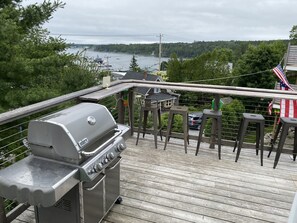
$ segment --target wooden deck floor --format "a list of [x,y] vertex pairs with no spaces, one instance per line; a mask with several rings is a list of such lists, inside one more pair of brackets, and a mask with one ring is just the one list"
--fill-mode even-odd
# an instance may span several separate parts
[[[121,166],[121,194],[123,201],[121,205],[115,205],[105,218],[103,222],[123,222],[127,223],[158,222],[241,222],[287,222],[294,195],[297,190],[297,162],[293,162],[288,154],[283,154],[276,169],[272,168],[274,157],[274,152],[268,160],[266,151],[264,155],[264,166],[260,167],[260,161],[253,150],[243,148],[238,162],[234,163],[235,155],[230,147],[222,147],[222,159],[218,161],[217,149],[209,149],[207,144],[202,144],[198,156],[194,156],[196,141],[190,141],[189,154],[184,154],[183,141],[171,139],[165,152],[163,148],[164,142],[159,142],[159,148],[155,150],[153,140],[149,135],[145,139],[141,139],[138,146],[135,146],[135,137],[127,140],[128,148],[123,153],[123,158]],[[32,207],[16,219],[13,223],[28,222],[35,222]]]

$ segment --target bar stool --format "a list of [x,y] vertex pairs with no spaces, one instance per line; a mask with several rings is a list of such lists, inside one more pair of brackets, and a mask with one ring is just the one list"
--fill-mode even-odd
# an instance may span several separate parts
[[[143,134],[143,138],[144,138],[146,131],[147,124],[148,114],[150,111],[152,113],[153,127],[153,132],[155,144],[155,148],[157,149],[157,136],[159,132],[160,136],[160,137],[162,141],[162,134],[161,113],[161,109],[157,102],[155,105],[154,103],[153,105],[150,99],[145,99],[144,105],[141,108],[139,120],[138,130],[136,144],[137,146],[138,142],[141,129],[141,124],[142,126]],[[159,120],[159,124],[158,122]]]
[[208,109],[204,109],[203,112],[202,120],[199,133],[196,151],[196,155],[195,153],[196,157],[199,151],[200,145],[202,139],[203,131],[206,125],[207,120],[208,118],[212,118],[212,121],[215,122],[214,125],[215,130],[214,134],[217,135],[218,152],[218,156],[220,160],[221,158],[221,138],[222,120],[222,112]]
[[243,113],[243,116],[241,120],[238,132],[237,138],[236,138],[234,147],[233,152],[235,152],[237,145],[238,147],[235,162],[237,162],[239,157],[244,139],[249,123],[256,123],[256,155],[258,155],[258,151],[260,142],[261,142],[261,148],[260,146],[261,153],[260,158],[261,162],[261,166],[263,166],[263,158],[264,138],[264,127],[265,121],[264,117],[260,114]]
[[181,115],[183,119],[183,133],[184,141],[185,153],[187,153],[187,144],[189,144],[189,136],[188,117],[188,107],[184,106],[172,106],[170,110],[169,109],[168,122],[166,137],[164,148],[165,151],[167,144],[168,140],[169,141],[171,134],[174,118],[175,115]]
[[271,153],[274,148],[274,145],[278,136],[278,135],[281,130],[277,151],[276,149],[276,154],[273,168],[276,168],[277,165],[283,148],[286,138],[288,134],[288,131],[290,127],[294,127],[294,141],[293,158],[294,162],[296,160],[297,148],[297,119],[295,118],[293,118],[281,117],[280,120],[277,130],[274,136],[268,156],[269,158]]

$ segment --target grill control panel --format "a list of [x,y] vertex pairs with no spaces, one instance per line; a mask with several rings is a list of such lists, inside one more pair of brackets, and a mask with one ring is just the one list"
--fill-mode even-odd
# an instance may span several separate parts
[[80,169],[80,177],[82,181],[88,182],[94,180],[99,174],[101,172],[118,156],[119,156],[122,151],[126,149],[126,145],[124,139],[121,137],[117,137],[114,141],[101,151],[93,157],[89,158],[84,164],[83,163]]

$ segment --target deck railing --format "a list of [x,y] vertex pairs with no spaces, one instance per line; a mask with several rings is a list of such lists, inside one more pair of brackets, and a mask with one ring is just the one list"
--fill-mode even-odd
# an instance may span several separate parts
[[[27,137],[27,126],[30,120],[83,101],[97,102],[105,105],[111,112],[119,123],[125,123],[131,126],[131,132],[133,135],[134,127],[138,125],[138,116],[139,106],[135,99],[135,94],[134,89],[138,87],[157,88],[177,91],[181,95],[180,100],[180,105],[184,105],[189,107],[191,112],[200,111],[204,108],[211,108],[212,99],[215,99],[215,107],[219,107],[219,99],[225,97],[230,97],[239,101],[243,102],[245,108],[244,112],[257,113],[263,114],[266,120],[265,127],[265,133],[269,136],[273,131],[277,120],[274,114],[269,115],[267,111],[268,103],[273,98],[297,99],[297,93],[289,91],[281,91],[266,89],[243,88],[239,87],[221,86],[180,83],[179,83],[159,82],[127,80],[112,82],[108,89],[101,86],[94,87],[55,98],[0,114],[0,167],[3,168],[27,156],[30,152],[22,143],[23,139]],[[238,128],[238,121],[241,116],[242,110],[229,112],[223,109],[223,116],[225,116],[228,125],[224,126],[224,121],[223,124],[224,136],[223,145],[233,145],[234,141],[234,133],[236,133]],[[0,199],[0,222],[10,222],[29,205],[18,205],[15,209],[16,203],[4,199]],[[254,139],[251,134],[246,139],[246,146],[253,148],[254,143]],[[197,140],[198,131],[193,131],[190,137]],[[166,125],[166,112],[163,112],[164,117],[163,124]],[[128,106],[124,102],[124,96],[128,101]],[[269,138],[265,147],[269,149]],[[202,139],[209,142],[209,138],[205,137]],[[231,115],[236,117],[236,119],[231,119]],[[180,137],[177,132],[176,137]],[[292,152],[290,150],[284,152]]]

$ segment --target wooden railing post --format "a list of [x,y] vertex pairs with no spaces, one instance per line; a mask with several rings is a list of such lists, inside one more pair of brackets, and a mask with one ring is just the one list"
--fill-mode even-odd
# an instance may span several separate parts
[[[217,120],[215,119],[213,119],[212,124],[211,135],[209,148],[210,148],[214,149],[215,145],[215,135],[217,131],[216,127],[217,125]],[[214,110],[217,111],[219,110],[220,102],[220,95],[218,94],[215,95],[214,104]]]
[[124,93],[122,92],[118,93],[116,96],[117,102],[118,118],[118,123],[123,124],[124,124],[125,118],[125,108],[123,102]]
[[130,88],[129,90],[128,97],[128,101],[129,105],[128,103],[129,108],[128,106],[129,117],[129,121],[131,136],[133,135],[134,131],[134,102],[135,104],[134,97],[134,88]]
[[5,211],[4,198],[0,197],[0,222],[3,223],[7,223],[7,220]]

